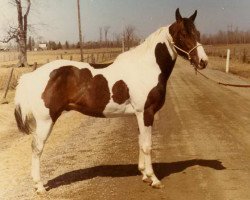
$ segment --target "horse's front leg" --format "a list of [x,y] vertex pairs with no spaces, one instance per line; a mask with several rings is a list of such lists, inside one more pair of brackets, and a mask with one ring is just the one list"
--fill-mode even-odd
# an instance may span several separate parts
[[143,181],[152,183],[152,187],[157,188],[162,188],[163,186],[156,176],[155,175],[153,170],[151,157],[152,141],[151,137],[152,133],[152,126],[146,126],[144,122],[144,116],[143,112],[137,114],[137,118],[140,132],[139,139],[139,149],[140,147],[139,156],[139,160],[138,167],[141,172],[143,176]]
[[[140,146],[140,142],[139,143],[139,157],[138,168],[140,172],[141,172],[143,177],[142,178],[143,182],[150,183],[151,185],[152,181],[147,177],[145,169],[145,158],[144,153],[141,147]],[[140,140],[141,134],[139,136],[139,142]]]

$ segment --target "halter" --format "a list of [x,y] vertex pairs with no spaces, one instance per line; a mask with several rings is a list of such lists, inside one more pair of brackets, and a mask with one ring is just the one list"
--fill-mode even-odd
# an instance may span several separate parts
[[191,58],[190,53],[194,50],[200,46],[201,46],[203,45],[199,44],[194,47],[190,50],[188,52],[182,49],[176,45],[174,44],[176,43],[172,42],[171,43],[175,48],[176,49],[177,49],[186,54],[187,55],[189,60],[191,60]]

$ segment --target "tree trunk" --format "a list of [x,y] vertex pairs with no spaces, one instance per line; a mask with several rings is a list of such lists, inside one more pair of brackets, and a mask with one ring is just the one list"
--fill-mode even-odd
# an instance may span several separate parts
[[27,2],[27,6],[26,11],[24,17],[22,14],[22,7],[21,0],[14,0],[16,1],[18,16],[18,33],[19,37],[18,38],[19,54],[19,61],[17,65],[19,67],[23,67],[28,65],[27,60],[27,29],[28,25],[27,24],[27,20],[30,9],[31,4],[30,0],[26,0]]
[[30,10],[31,4],[31,0],[26,0],[26,10],[24,16],[23,13],[22,0],[11,0],[11,4],[12,2],[16,7],[17,9],[18,25],[19,26],[15,27],[10,26],[8,31],[7,32],[7,36],[4,40],[0,40],[0,42],[7,43],[12,40],[15,39],[16,43],[17,42],[19,49],[19,57],[18,55],[19,60],[17,66],[20,67],[27,66],[27,39],[28,17]]
[[22,38],[21,34],[20,37],[21,35],[20,40],[18,44],[19,46],[19,61],[17,65],[19,67],[24,67],[28,65],[27,60],[27,55],[26,42],[25,38]]

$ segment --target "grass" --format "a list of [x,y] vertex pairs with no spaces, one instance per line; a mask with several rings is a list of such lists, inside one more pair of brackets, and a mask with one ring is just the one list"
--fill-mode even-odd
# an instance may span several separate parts
[[245,63],[249,63],[250,65],[250,44],[230,44],[228,45],[208,45],[204,46],[205,49],[208,55],[214,57],[226,58],[227,50],[228,49],[230,49],[230,56],[231,60],[240,62]]
[[[72,49],[68,50],[57,50],[37,51],[29,51],[27,52],[28,62],[32,66],[36,61],[38,65],[44,64],[51,61],[59,59],[64,59],[80,61],[80,50],[78,49]],[[86,59],[86,61],[90,62],[92,61],[92,57],[90,56],[93,56],[95,60],[101,60],[104,56],[104,60],[108,59],[110,52],[118,52],[122,50],[118,48],[101,48],[99,49],[84,49],[84,59]],[[16,65],[17,62],[18,64],[18,52],[14,52],[13,51],[9,52],[0,52],[0,66],[3,67],[8,67]]]
[[250,44],[230,44],[228,45],[210,45],[204,46],[206,52],[209,57],[209,67],[213,69],[219,70],[225,72],[226,60],[227,49],[230,49],[230,68],[229,72],[246,78],[250,79]]

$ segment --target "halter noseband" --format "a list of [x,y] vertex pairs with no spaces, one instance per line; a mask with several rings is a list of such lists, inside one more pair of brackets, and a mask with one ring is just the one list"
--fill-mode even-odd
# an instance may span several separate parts
[[194,47],[190,50],[188,52],[182,49],[176,45],[174,44],[176,43],[172,42],[171,43],[175,48],[176,49],[177,49],[182,52],[186,54],[187,55],[189,60],[191,60],[191,58],[190,53],[194,50],[200,46],[201,46],[203,45],[199,44]]

